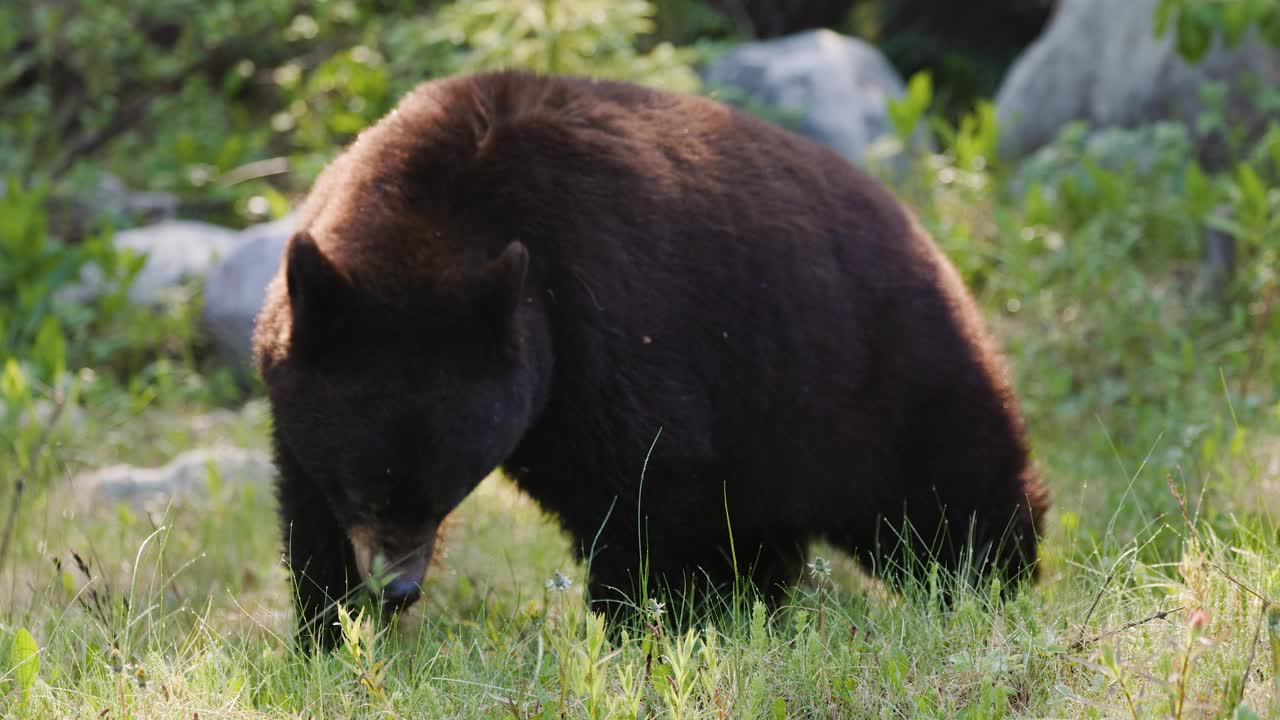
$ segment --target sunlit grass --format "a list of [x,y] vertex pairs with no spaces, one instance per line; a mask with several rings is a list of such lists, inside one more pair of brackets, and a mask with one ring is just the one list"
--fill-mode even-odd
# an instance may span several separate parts
[[[694,624],[687,635],[666,622],[670,613],[639,613],[622,639],[610,640],[589,621],[581,600],[583,569],[573,561],[567,539],[525,496],[499,475],[488,479],[457,511],[419,607],[396,628],[362,628],[359,656],[349,646],[326,658],[295,655],[270,489],[229,483],[201,503],[175,502],[148,515],[101,507],[79,514],[59,512],[58,482],[33,500],[14,566],[7,574],[1,658],[19,627],[29,628],[41,648],[38,677],[24,700],[6,677],[6,717],[561,717],[624,717],[639,707],[646,717],[873,717],[1130,716],[1120,682],[1143,718],[1170,711],[1181,696],[1185,717],[1224,712],[1241,693],[1260,716],[1280,710],[1259,595],[1280,598],[1280,549],[1275,524],[1252,503],[1264,476],[1169,486],[1166,467],[1114,465],[1095,477],[1080,477],[1058,459],[1071,446],[1042,442],[1058,500],[1045,544],[1045,580],[1033,591],[1005,604],[986,592],[964,592],[954,607],[945,610],[929,583],[891,594],[828,546],[813,552],[831,560],[831,577],[819,595],[816,577],[804,578],[786,606],[771,614],[746,599],[725,599],[732,612]],[[1265,471],[1276,446],[1261,435],[1224,466],[1234,472]],[[171,422],[160,412],[140,417],[133,431],[144,437],[155,431],[140,425]],[[262,419],[251,410],[229,434],[259,430]],[[563,593],[546,587],[557,570],[574,581]],[[1187,646],[1200,653],[1175,683]],[[1161,611],[1171,614],[1109,635],[1113,630]],[[1108,513],[1091,500],[1090,487],[1111,499]],[[91,581],[74,565],[73,550],[88,561]],[[123,653],[113,669],[111,647]],[[1204,628],[1190,626],[1193,610]]]

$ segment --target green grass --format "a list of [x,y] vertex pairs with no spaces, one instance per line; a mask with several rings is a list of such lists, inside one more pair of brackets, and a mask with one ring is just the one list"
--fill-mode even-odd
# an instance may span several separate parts
[[[1230,499],[1249,513],[1211,513],[1202,505],[1233,489],[1217,479],[1188,485],[1189,527],[1158,466],[1126,467],[1093,478],[1070,474],[1070,452],[1062,452],[1063,465],[1045,461],[1059,498],[1045,545],[1046,578],[1037,589],[1007,604],[970,592],[952,610],[943,610],[924,585],[901,597],[884,590],[827,547],[814,552],[837,559],[821,600],[812,577],[773,615],[746,602],[684,637],[659,623],[612,644],[583,622],[580,568],[571,561],[567,541],[533,504],[500,477],[491,478],[463,504],[448,530],[446,548],[430,575],[425,599],[404,624],[350,648],[320,659],[294,656],[287,639],[291,629],[269,489],[225,484],[205,502],[177,501],[149,517],[109,508],[72,516],[59,512],[58,484],[31,501],[5,588],[3,658],[18,627],[30,629],[40,647],[40,671],[25,700],[19,699],[13,672],[6,679],[7,717],[230,717],[561,717],[624,717],[641,705],[649,717],[1127,717],[1113,675],[1123,679],[1144,717],[1153,717],[1178,696],[1162,679],[1177,669],[1188,642],[1190,608],[1208,610],[1207,639],[1186,674],[1187,702],[1224,712],[1248,666],[1253,668],[1244,697],[1259,713],[1280,711],[1271,652],[1264,642],[1250,652],[1260,617],[1259,603],[1232,581],[1269,597],[1280,597],[1277,530],[1244,482]],[[247,437],[262,431],[261,414],[250,412],[217,435]],[[1187,609],[1094,642],[1078,642],[1162,610]],[[559,569],[576,581],[564,594],[548,591],[543,582]],[[113,673],[107,651],[115,644],[133,666]],[[1116,495],[1128,496],[1103,513],[1091,494]],[[91,583],[73,566],[71,550],[90,560]],[[1244,449],[1238,465],[1278,461]],[[151,437],[150,417],[144,415],[130,433]],[[133,667],[144,669],[147,684],[140,688]],[[63,558],[64,580],[49,558]],[[1053,458],[1064,445],[1043,442]],[[360,679],[384,659],[368,684]]]
[[[124,462],[158,464],[187,448],[226,442],[262,448],[268,427],[263,403],[211,414],[178,370],[159,375],[166,392],[149,394],[146,384],[80,393],[81,419],[58,426],[31,459],[0,458],[0,474],[29,479],[14,546],[0,575],[0,716],[7,718],[398,718],[667,717],[682,718],[935,717],[1276,717],[1280,712],[1280,614],[1267,622],[1262,597],[1280,601],[1280,352],[1280,321],[1265,300],[1274,283],[1275,236],[1245,248],[1238,285],[1219,303],[1200,303],[1184,292],[1198,257],[1198,191],[1181,184],[1182,164],[1159,162],[1144,172],[1085,170],[1076,162],[1020,197],[1006,195],[1000,178],[958,148],[983,144],[980,127],[898,186],[963,272],[1008,352],[1038,460],[1055,500],[1043,546],[1043,581],[1011,602],[1001,602],[995,588],[962,591],[950,610],[937,601],[944,577],[892,594],[828,546],[811,551],[834,561],[832,577],[804,577],[787,604],[770,613],[747,598],[724,598],[725,612],[680,635],[664,616],[638,615],[623,638],[608,639],[582,608],[583,575],[562,533],[504,478],[490,477],[453,516],[423,599],[398,626],[381,631],[349,619],[346,647],[320,658],[296,655],[270,488],[220,482],[207,498],[184,498],[148,511],[79,505],[65,481],[77,469]],[[38,434],[5,426],[6,441],[32,455]],[[559,570],[575,581],[563,594],[544,585]]]

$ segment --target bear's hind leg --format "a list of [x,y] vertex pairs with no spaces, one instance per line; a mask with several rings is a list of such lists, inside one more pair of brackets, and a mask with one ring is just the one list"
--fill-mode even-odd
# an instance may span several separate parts
[[[750,565],[746,568],[753,586],[767,604],[775,607],[785,600],[788,592],[801,577],[805,566],[805,555],[808,543],[798,537],[775,537],[753,544],[746,544],[747,549],[756,548],[756,554]],[[742,549],[738,548],[740,563],[742,562]]]
[[940,407],[936,413],[943,417],[961,417],[942,428],[923,423],[909,434],[916,440],[905,454],[894,482],[901,494],[889,493],[877,505],[873,523],[850,523],[827,535],[830,540],[853,554],[871,574],[902,590],[905,584],[939,578],[944,596],[964,586],[979,589],[998,576],[1007,592],[1036,577],[1038,536],[1047,500],[1015,432],[1000,423],[1004,417],[994,410],[983,415],[975,402],[951,413]]
[[[616,553],[603,553],[594,559],[588,588],[593,606],[613,623],[631,618],[638,609],[642,616],[649,606],[641,598],[650,598],[663,603],[668,616],[679,624],[730,609],[735,591],[758,592],[767,604],[776,606],[785,598],[787,590],[800,576],[804,560],[802,539],[790,537],[738,538],[731,549],[726,537],[722,543],[708,537],[666,534],[652,539],[642,565],[633,535],[628,543],[622,540],[612,548],[626,548]],[[646,584],[642,587],[639,580],[643,571]]]

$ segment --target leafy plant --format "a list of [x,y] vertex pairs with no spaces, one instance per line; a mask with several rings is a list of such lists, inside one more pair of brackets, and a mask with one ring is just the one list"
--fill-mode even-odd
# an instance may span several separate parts
[[378,641],[385,630],[378,630],[372,620],[365,616],[365,608],[360,608],[354,616],[344,605],[338,604],[338,611],[342,642],[341,651],[343,664],[354,678],[358,689],[373,702],[385,707],[388,703],[385,685],[385,677],[390,659],[380,656]]
[[895,134],[902,143],[906,144],[926,117],[933,99],[932,79],[930,73],[923,71],[913,75],[908,82],[904,98],[889,98],[887,109]]
[[1260,38],[1273,47],[1280,48],[1280,5],[1270,0],[1161,0],[1155,11],[1156,35],[1163,35],[1172,28],[1178,53],[1189,62],[1198,62],[1206,56],[1216,38],[1220,37],[1228,47],[1236,47],[1250,31],[1256,31]]
[[424,51],[443,61],[437,70],[444,73],[472,72],[512,67],[556,74],[582,74],[640,82],[677,90],[692,91],[699,85],[690,67],[696,55],[662,41],[646,51],[637,50],[638,39],[654,31],[654,6],[645,0],[541,0],[525,3],[508,3],[491,0],[456,0],[422,21],[398,33],[421,32],[428,43]]
[[34,638],[26,628],[22,627],[18,629],[10,644],[6,676],[11,676],[16,683],[20,697],[24,702],[28,699],[37,677],[40,664],[39,648]]
[[[13,357],[31,367],[36,378],[48,384],[66,371],[68,362],[83,361],[93,333],[102,331],[115,317],[128,312],[127,291],[144,259],[124,251],[116,251],[105,232],[72,247],[56,241],[49,236],[45,204],[47,185],[24,189],[13,179],[0,200],[0,362]],[[102,277],[100,292],[88,308],[60,299],[60,295],[80,282],[81,271],[91,263],[97,266]],[[98,361],[110,361],[114,352],[109,351]]]
[[[51,181],[59,192],[85,193],[97,183],[99,170],[117,173],[130,185],[177,192],[198,199],[192,206],[218,217],[254,218],[281,211],[281,193],[302,189],[339,146],[384,112],[410,87],[435,75],[510,67],[621,78],[692,91],[697,85],[693,52],[656,37],[655,7],[645,0],[548,0],[526,3],[467,0],[423,4],[396,0],[360,4],[349,0],[269,0],[259,3],[130,0],[121,4],[76,0],[64,3],[15,3],[0,8],[0,51],[15,59],[0,76],[0,174],[15,174],[25,182]],[[690,9],[680,17],[698,18]]]

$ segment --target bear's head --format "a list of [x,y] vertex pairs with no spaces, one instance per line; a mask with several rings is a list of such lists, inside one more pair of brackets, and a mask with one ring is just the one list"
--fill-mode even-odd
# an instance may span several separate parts
[[270,399],[277,441],[309,488],[322,496],[350,544],[363,581],[375,571],[390,581],[384,589],[389,605],[404,606],[417,599],[441,521],[491,472],[509,456],[539,412],[549,372],[544,325],[524,298],[530,256],[519,240],[497,241],[489,249],[450,259],[446,267],[396,252],[397,242],[370,243],[370,234],[390,231],[337,226],[322,221],[303,226],[290,240],[258,322],[258,365]]

